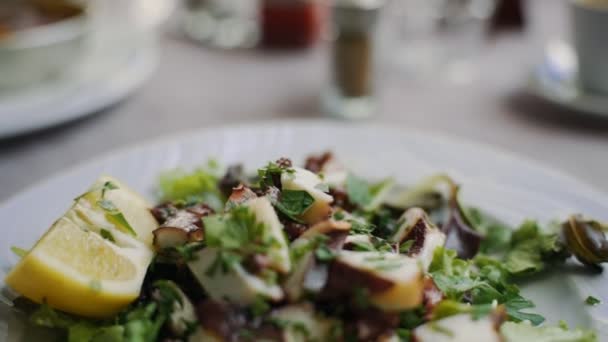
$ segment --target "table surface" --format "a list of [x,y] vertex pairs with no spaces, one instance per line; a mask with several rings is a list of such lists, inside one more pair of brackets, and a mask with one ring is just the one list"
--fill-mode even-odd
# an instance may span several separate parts
[[[161,35],[162,56],[159,69],[149,82],[128,99],[91,117],[47,130],[8,140],[0,140],[0,201],[28,186],[83,161],[129,144],[184,130],[245,121],[274,120],[288,118],[322,118],[319,96],[327,84],[328,48],[322,44],[317,48],[303,52],[219,51],[191,44],[170,29]],[[603,191],[608,191],[608,122],[584,117],[576,113],[544,103],[526,95],[523,89],[530,69],[539,56],[548,39],[564,36],[567,31],[567,13],[564,3],[552,0],[529,1],[529,23],[525,34],[506,34],[486,42],[483,51],[475,58],[476,79],[466,84],[455,84],[440,77],[433,79],[414,79],[406,73],[387,64],[383,65],[380,97],[381,111],[370,120],[447,133],[452,136],[459,136],[512,151],[569,173]]]

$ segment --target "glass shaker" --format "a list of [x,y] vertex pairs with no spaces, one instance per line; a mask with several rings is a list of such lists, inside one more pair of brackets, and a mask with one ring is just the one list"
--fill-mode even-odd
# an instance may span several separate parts
[[374,58],[375,52],[375,31],[380,10],[384,2],[383,0],[335,0],[332,6],[332,17],[334,38],[332,46],[332,63],[331,67],[332,79],[330,87],[324,98],[325,111],[331,116],[348,119],[358,119],[371,116],[376,111]]
[[186,36],[193,40],[202,44],[226,49],[235,48],[246,48],[255,46],[259,39],[259,27],[257,15],[257,2],[253,0],[184,0],[181,16],[181,27]]

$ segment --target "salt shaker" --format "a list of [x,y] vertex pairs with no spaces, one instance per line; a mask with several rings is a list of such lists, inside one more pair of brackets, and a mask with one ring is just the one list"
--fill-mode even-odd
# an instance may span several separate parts
[[332,18],[334,37],[332,48],[332,76],[330,88],[324,96],[324,103],[325,111],[331,116],[348,119],[356,119],[368,117],[373,114],[376,108],[375,91],[374,87],[375,79],[374,74],[375,30],[380,10],[384,2],[383,0],[335,0],[332,6]]

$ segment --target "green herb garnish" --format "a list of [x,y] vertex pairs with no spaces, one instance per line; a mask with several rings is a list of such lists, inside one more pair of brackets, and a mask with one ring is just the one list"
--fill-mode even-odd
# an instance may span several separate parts
[[264,224],[257,221],[255,215],[246,206],[239,206],[232,209],[229,213],[222,215],[215,215],[204,217],[203,219],[205,234],[205,239],[207,246],[242,252],[245,254],[249,254],[257,252],[266,252],[268,247],[276,243],[268,233]]
[[254,317],[259,317],[265,314],[270,311],[271,307],[266,300],[262,297],[258,296],[251,305],[250,308],[251,312]]
[[544,317],[537,314],[522,311],[527,309],[534,308],[534,304],[529,300],[521,296],[518,287],[509,282],[510,273],[501,262],[484,256],[478,256],[473,260],[467,261],[457,258],[455,251],[442,248],[435,249],[433,261],[430,266],[429,271],[435,283],[448,298],[460,302],[465,294],[469,297],[469,301],[475,304],[490,304],[494,301],[505,306],[509,319],[516,322],[528,320],[536,326],[544,321]]
[[399,252],[405,254],[409,252],[414,243],[414,240],[410,240],[406,241],[399,246]]
[[377,227],[375,225],[365,221],[362,219],[351,219],[347,221],[352,224],[351,225],[350,234],[360,234],[371,235]]
[[28,250],[15,246],[11,246],[10,248],[13,253],[19,257],[22,258],[26,256],[28,252]]
[[336,253],[329,248],[326,244],[322,243],[319,247],[317,247],[315,251],[315,255],[317,259],[318,260],[322,262],[327,262],[332,260],[336,258]]
[[101,198],[104,198],[105,196],[106,191],[115,190],[120,188],[112,182],[111,181],[107,181],[102,185],[101,190]]
[[353,174],[348,174],[345,185],[348,196],[350,201],[355,204],[359,205],[360,207],[364,207],[370,203],[372,199],[372,195],[370,191],[369,183],[365,180]]
[[241,256],[233,252],[228,251],[220,250],[217,255],[215,259],[211,264],[207,270],[205,271],[205,275],[212,277],[219,273],[224,274],[228,273],[232,270],[234,266],[241,263],[243,259]]
[[592,296],[588,296],[585,301],[586,304],[589,305],[593,306],[601,304],[601,300],[600,300],[597,298]]
[[159,179],[160,191],[160,196],[163,201],[185,201],[189,203],[204,203],[208,205],[216,211],[220,211],[223,207],[225,200],[218,186],[220,177],[219,167],[215,161],[210,160],[206,166],[197,169],[191,172],[186,172],[180,169],[165,172],[161,174]]
[[300,223],[300,219],[296,218],[306,212],[314,202],[314,198],[306,191],[294,190],[283,190],[280,195],[279,200],[275,203],[275,207],[282,213],[286,216],[295,221]]
[[104,210],[109,220],[111,221],[131,235],[133,236],[137,236],[136,232],[123,215],[114,204],[114,203],[109,200],[105,199],[101,199],[97,201],[97,205]]
[[272,186],[276,186],[279,184],[275,184],[275,177],[278,178],[284,173],[291,175],[295,173],[294,169],[283,164],[278,164],[273,162],[269,162],[266,167],[261,168],[257,170],[259,186],[264,189]]
[[115,239],[110,231],[102,228],[101,230],[100,228],[100,233],[101,237],[112,242],[116,242]]

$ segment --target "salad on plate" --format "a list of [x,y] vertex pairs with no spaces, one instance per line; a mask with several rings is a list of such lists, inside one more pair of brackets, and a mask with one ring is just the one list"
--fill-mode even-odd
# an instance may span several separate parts
[[[544,323],[542,312],[536,312],[534,303],[520,292],[517,283],[541,272],[550,271],[572,257],[578,260],[577,266],[597,270],[608,258],[604,224],[577,214],[545,225],[528,219],[518,227],[510,227],[483,211],[460,202],[458,184],[446,174],[432,175],[409,187],[398,184],[391,178],[370,181],[347,169],[330,152],[308,157],[301,168],[285,157],[262,165],[253,175],[246,172],[241,164],[223,168],[213,161],[193,171],[173,170],[159,175],[158,204],[153,206],[119,180],[105,175],[95,181],[28,251],[15,245],[12,250],[21,258],[7,276],[5,293],[13,310],[34,326],[50,329],[49,340],[76,342],[223,341],[439,341],[470,342],[561,341],[584,342],[599,341],[593,330]],[[589,296],[586,305],[602,305],[599,299]]]

